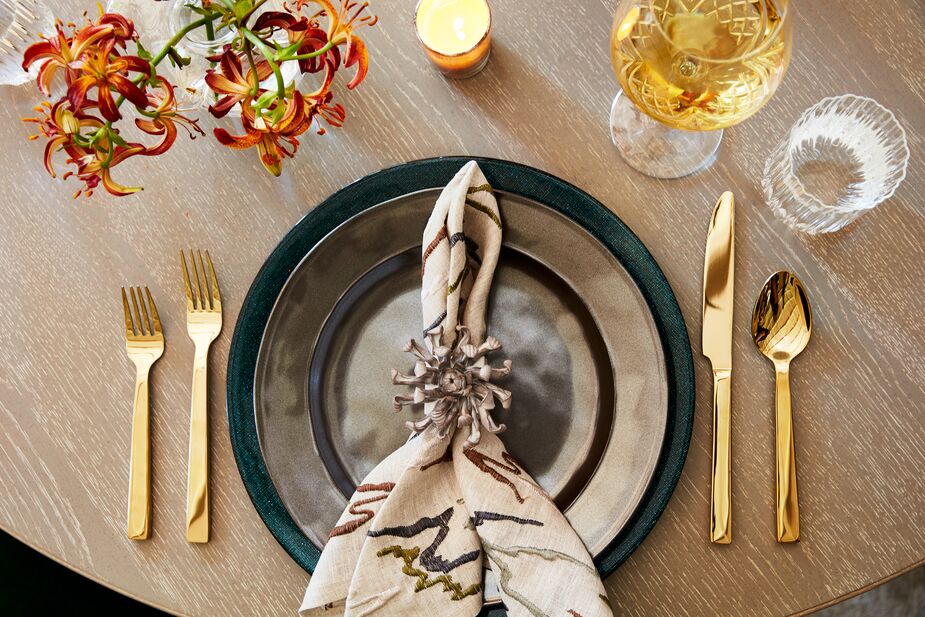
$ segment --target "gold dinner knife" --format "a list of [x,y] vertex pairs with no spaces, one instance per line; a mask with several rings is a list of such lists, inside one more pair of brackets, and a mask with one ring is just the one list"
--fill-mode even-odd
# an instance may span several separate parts
[[713,433],[710,538],[711,543],[726,544],[732,542],[731,477],[731,390],[734,262],[734,195],[728,191],[722,194],[715,206],[708,231],[704,269],[702,346],[704,355],[711,361],[713,376]]

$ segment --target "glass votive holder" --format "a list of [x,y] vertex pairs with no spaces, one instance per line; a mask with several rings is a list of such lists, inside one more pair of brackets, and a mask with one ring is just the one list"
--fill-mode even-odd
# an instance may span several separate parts
[[824,99],[804,112],[785,138],[777,145],[766,162],[763,186],[768,203],[776,215],[798,231],[812,234],[833,232],[841,229],[894,194],[905,175],[910,154],[905,131],[892,112],[871,99],[854,95],[843,95]]
[[418,37],[431,61],[445,76],[458,79],[470,77],[481,71],[488,61],[491,45],[491,11],[487,0],[420,0],[415,11],[415,27]]

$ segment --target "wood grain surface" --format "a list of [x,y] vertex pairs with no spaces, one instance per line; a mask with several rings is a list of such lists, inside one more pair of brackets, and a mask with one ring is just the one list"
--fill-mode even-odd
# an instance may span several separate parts
[[[32,86],[0,89],[0,479],[0,527],[63,563],[107,585],[180,615],[292,615],[308,578],[277,545],[253,508],[235,468],[223,412],[225,363],[234,323],[245,292],[264,259],[287,230],[326,195],[358,177],[398,162],[439,155],[486,155],[537,166],[583,188],[618,214],[649,247],[673,286],[687,321],[698,375],[697,419],[688,460],[672,502],[643,546],[605,583],[620,615],[772,615],[803,611],[875,583],[925,559],[925,329],[920,325],[925,282],[925,145],[925,5],[919,0],[818,0],[797,2],[794,61],[777,95],[762,112],[727,133],[717,163],[700,175],[669,182],[644,177],[625,166],[608,138],[607,113],[616,85],[606,54],[613,1],[590,0],[565,4],[493,0],[495,41],[491,61],[483,74],[464,82],[448,82],[429,66],[411,27],[414,0],[372,0],[382,22],[366,34],[372,56],[369,79],[355,92],[343,95],[349,114],[346,126],[323,137],[306,136],[301,150],[277,180],[262,171],[255,153],[230,151],[209,138],[181,140],[167,156],[120,165],[117,178],[144,183],[145,192],[119,201],[101,193],[89,201],[70,199],[78,185],[50,179],[41,168],[41,144],[24,140],[32,129],[18,122],[38,99]],[[873,97],[894,111],[909,132],[912,157],[908,177],[893,198],[839,234],[813,239],[796,234],[771,215],[759,188],[764,159],[801,111],[823,97],[849,92]],[[711,206],[726,188],[735,191],[738,208],[733,410],[735,542],[727,547],[707,543],[711,405],[709,365],[700,354],[701,284],[704,242]],[[802,543],[781,547],[774,540],[773,371],[748,336],[751,305],[766,275],[783,267],[800,275],[813,301],[815,332],[809,347],[794,364],[792,376],[803,533]],[[225,303],[225,328],[211,355],[213,541],[189,546],[184,539],[184,502],[192,346],[186,332],[177,250],[183,247],[208,247],[215,261]],[[144,543],[126,540],[124,522],[133,374],[124,350],[118,288],[129,283],[151,286],[167,333],[167,351],[152,372],[154,538]],[[74,18],[91,3],[57,3],[60,17]]]

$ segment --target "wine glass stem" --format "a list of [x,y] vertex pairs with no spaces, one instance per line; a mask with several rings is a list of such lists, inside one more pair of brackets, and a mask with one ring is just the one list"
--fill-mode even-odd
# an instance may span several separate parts
[[610,128],[613,141],[623,158],[631,167],[649,176],[666,179],[683,177],[704,170],[712,164],[716,157],[723,134],[723,130],[705,131],[689,131],[674,129],[655,120],[644,113],[620,90],[612,103],[610,118]]

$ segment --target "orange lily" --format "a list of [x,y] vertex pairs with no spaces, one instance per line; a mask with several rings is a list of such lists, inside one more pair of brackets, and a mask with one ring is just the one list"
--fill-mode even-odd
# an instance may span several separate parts
[[98,129],[103,123],[97,118],[79,112],[75,113],[65,98],[52,105],[46,101],[34,109],[39,112],[44,113],[44,117],[23,118],[23,121],[38,124],[38,134],[32,135],[30,139],[44,138],[48,140],[44,152],[44,164],[47,171],[52,177],[56,177],[52,162],[52,155],[59,150],[67,151],[72,158],[81,156],[90,150],[76,145],[73,139],[80,136],[83,129]]
[[68,155],[67,162],[76,166],[76,171],[68,171],[63,176],[64,180],[74,175],[85,183],[85,188],[77,192],[76,197],[83,191],[88,195],[101,183],[108,192],[120,196],[139,191],[141,187],[126,187],[115,182],[110,175],[110,169],[131,156],[144,153],[145,148],[139,144],[117,145],[105,133],[90,145],[89,136],[105,125],[101,119],[81,112],[73,112],[68,99],[63,98],[54,105],[46,103],[35,109],[46,114],[41,118],[24,118],[25,121],[38,124],[39,134],[30,138],[43,137],[47,139],[44,158],[45,167],[52,177],[57,177],[52,165],[52,157],[55,152],[62,151]]
[[[275,176],[279,176],[281,172],[282,160],[295,154],[299,144],[297,137],[309,129],[311,119],[306,117],[304,101],[300,92],[295,91],[292,98],[285,101],[286,106],[280,118],[273,122],[269,122],[262,116],[257,116],[249,106],[243,106],[241,119],[245,135],[232,135],[222,128],[214,128],[214,135],[220,143],[234,149],[246,149],[256,146],[262,163],[267,170]],[[277,100],[268,112],[272,114],[283,101]],[[281,141],[287,142],[291,149],[286,147]]]
[[99,41],[112,34],[115,28],[110,24],[95,25],[80,29],[72,38],[65,35],[62,24],[58,22],[55,27],[55,35],[29,46],[24,53],[22,66],[23,70],[28,70],[33,63],[39,60],[45,60],[39,70],[37,82],[40,89],[46,96],[50,95],[50,84],[58,69],[63,69],[74,75],[76,71],[72,64],[80,59],[86,51]]
[[379,21],[377,16],[366,14],[367,2],[359,3],[353,0],[341,0],[340,10],[336,10],[330,0],[297,0],[297,7],[300,11],[306,4],[313,3],[323,8],[316,16],[326,14],[329,19],[327,34],[328,41],[336,47],[346,42],[347,47],[344,59],[344,66],[349,67],[357,64],[357,71],[354,77],[347,85],[347,89],[353,89],[362,82],[368,72],[368,53],[365,43],[354,34],[354,29],[362,25],[373,26]]
[[195,138],[196,134],[205,135],[203,131],[195,120],[180,114],[178,110],[173,86],[161,77],[157,77],[156,90],[150,91],[147,96],[149,105],[155,108],[151,113],[145,112],[148,118],[136,118],[135,123],[139,129],[150,135],[162,135],[161,142],[151,147],[146,147],[142,154],[149,156],[159,155],[167,151],[175,141],[177,133],[176,123],[179,123],[185,127],[191,138]]
[[126,76],[132,71],[149,77],[151,68],[149,62],[137,56],[113,56],[112,52],[115,42],[110,40],[99,48],[89,50],[82,61],[80,76],[70,82],[67,94],[74,108],[82,108],[88,91],[95,86],[98,90],[97,105],[103,117],[110,121],[117,121],[121,116],[112,94],[112,88],[140,108],[148,107],[148,99],[143,89],[134,83]]
[[220,73],[211,68],[206,72],[205,80],[208,86],[216,93],[226,95],[208,108],[214,117],[220,118],[224,116],[239,102],[251,99],[258,90],[260,82],[266,79],[272,73],[267,61],[257,61],[256,77],[253,68],[249,68],[245,75],[239,55],[227,45],[224,51],[220,56],[214,56],[208,59],[220,62]]
[[[126,146],[114,146],[111,152],[96,150],[88,152],[77,158],[72,158],[68,161],[77,165],[77,171],[70,171],[63,175],[64,180],[71,176],[77,177],[85,183],[85,188],[75,194],[76,198],[82,191],[89,197],[100,183],[111,194],[115,196],[125,196],[143,190],[142,187],[127,187],[113,180],[110,172],[111,168],[130,157],[144,152],[144,147],[138,144],[130,144]],[[107,140],[102,146],[107,149],[110,145]]]
[[[44,103],[36,109],[42,117],[23,119],[38,124],[38,133],[29,137],[45,141],[44,163],[50,175],[55,176],[52,159],[56,152],[65,152],[70,169],[63,178],[76,177],[85,184],[77,194],[91,195],[100,184],[113,195],[128,195],[142,189],[123,185],[112,179],[112,168],[134,155],[155,156],[166,152],[175,143],[179,124],[194,138],[204,133],[196,121],[180,112],[172,85],[153,68],[166,58],[177,60],[177,44],[194,29],[216,22],[239,31],[235,41],[212,59],[220,64],[204,76],[209,88],[220,97],[209,108],[214,117],[223,117],[234,107],[240,107],[243,134],[233,135],[221,127],[213,131],[219,143],[238,150],[256,147],[265,169],[279,176],[284,159],[295,155],[302,136],[318,119],[318,132],[323,134],[326,126],[342,126],[346,115],[343,105],[334,102],[332,87],[334,76],[341,66],[357,68],[347,87],[353,89],[367,76],[368,56],[364,42],[354,33],[359,26],[376,24],[377,18],[366,13],[367,5],[356,0],[293,0],[280,11],[267,12],[251,20],[254,8],[245,0],[201,1],[202,18],[175,33],[157,54],[148,54],[139,43],[137,55],[125,53],[128,42],[139,40],[133,21],[112,12],[78,26],[56,22],[53,34],[26,48],[22,67],[39,66],[38,88],[49,95],[54,77],[63,74],[66,91],[54,104]],[[130,102],[140,116],[134,122],[139,131],[155,137],[153,146],[127,142],[120,133],[121,103]],[[295,61],[302,73],[319,73],[320,83],[314,91],[300,91],[298,82],[285,84],[278,66]],[[301,14],[301,8],[313,2],[319,10],[311,17]],[[275,88],[265,89],[260,84],[276,74]],[[290,40],[284,47],[275,43],[282,32]]]

